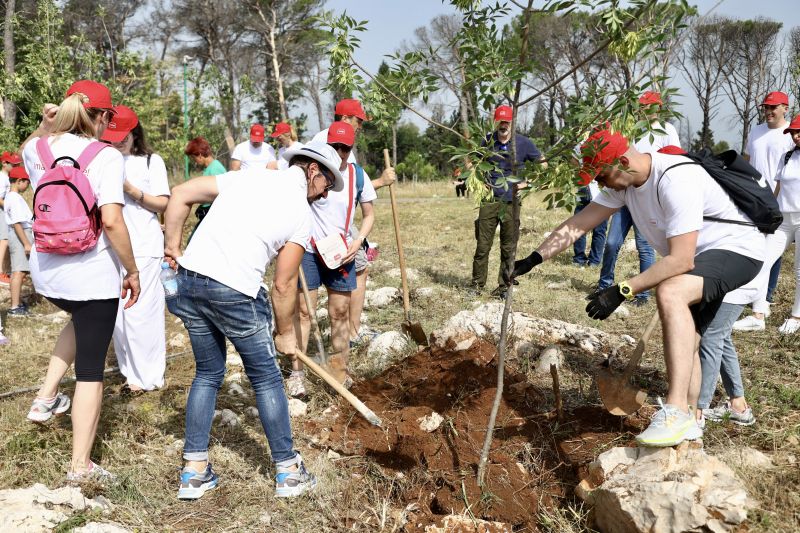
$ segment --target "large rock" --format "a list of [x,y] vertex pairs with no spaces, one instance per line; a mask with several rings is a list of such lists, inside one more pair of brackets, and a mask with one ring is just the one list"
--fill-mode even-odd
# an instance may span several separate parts
[[[406,277],[408,281],[413,282],[418,281],[419,277],[418,271],[412,268],[406,268]],[[401,278],[401,273],[400,268],[392,268],[386,272],[387,275],[394,278],[399,279]]]
[[294,398],[290,398],[288,401],[288,409],[290,417],[294,418],[297,417],[306,416],[308,407],[306,403],[301,400]]
[[394,287],[383,287],[372,291],[368,290],[365,293],[365,307],[370,308],[378,308],[387,306],[397,302],[400,297],[400,290]]
[[747,495],[741,482],[730,468],[715,457],[707,455],[701,447],[693,443],[685,443],[675,448],[614,448],[602,454],[588,467],[589,477],[583,480],[576,490],[576,494],[592,506],[593,519],[600,531],[611,533],[677,533],[687,531],[710,531],[716,533],[736,530],[746,519],[748,509],[754,508],[754,503]]
[[487,521],[462,515],[448,515],[442,519],[441,525],[430,525],[425,527],[424,533],[512,533],[512,526],[504,523]]
[[562,366],[564,359],[563,353],[559,347],[555,345],[550,345],[543,349],[536,363],[535,371],[537,374],[550,375],[550,366],[555,364],[558,369]]
[[395,331],[390,331],[381,334],[371,340],[367,352],[368,357],[382,364],[387,362],[391,359],[404,352],[408,346],[408,338],[402,333]]
[[21,533],[48,531],[67,519],[75,512],[90,510],[111,511],[111,505],[106,499],[100,496],[95,499],[87,498],[83,495],[80,488],[69,486],[51,490],[44,485],[38,483],[29,488],[0,490],[0,531],[5,531]]

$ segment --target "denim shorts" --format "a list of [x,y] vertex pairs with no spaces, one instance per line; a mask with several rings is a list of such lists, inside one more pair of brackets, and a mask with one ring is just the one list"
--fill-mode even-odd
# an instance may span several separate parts
[[[316,254],[305,251],[302,261],[302,267],[305,275],[309,290],[316,290],[323,284],[326,288],[341,292],[351,292],[357,288],[355,260],[334,270],[327,268],[322,261]],[[299,282],[297,287],[301,289]]]

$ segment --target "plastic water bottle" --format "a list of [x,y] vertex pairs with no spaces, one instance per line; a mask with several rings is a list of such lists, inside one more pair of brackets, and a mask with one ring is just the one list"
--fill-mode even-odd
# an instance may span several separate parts
[[177,275],[167,262],[162,262],[161,267],[160,280],[164,288],[165,294],[166,297],[177,296],[178,290]]

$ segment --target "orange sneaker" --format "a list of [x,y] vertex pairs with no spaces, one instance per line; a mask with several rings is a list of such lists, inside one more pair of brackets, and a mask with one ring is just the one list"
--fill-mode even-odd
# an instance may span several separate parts
[[5,286],[9,286],[10,284],[10,276],[6,273],[0,273],[0,285]]

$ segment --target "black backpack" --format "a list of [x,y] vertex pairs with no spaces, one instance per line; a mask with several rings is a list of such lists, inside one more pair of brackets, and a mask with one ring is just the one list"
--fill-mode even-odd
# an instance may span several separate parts
[[741,225],[753,226],[766,234],[773,234],[784,220],[774,194],[759,172],[734,150],[725,151],[715,155],[707,148],[697,152],[684,154],[692,162],[681,162],[667,168],[662,175],[678,166],[694,164],[700,165],[721,187],[736,205],[753,223],[703,216],[704,220]]

